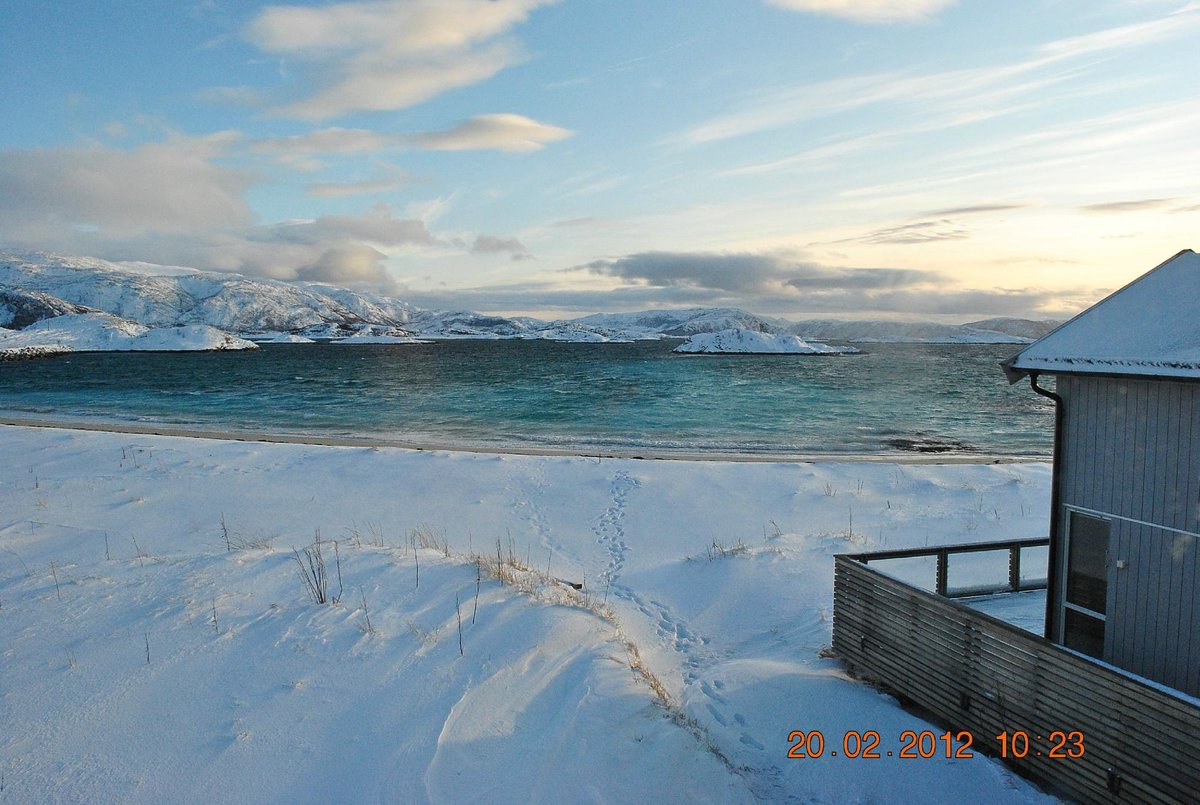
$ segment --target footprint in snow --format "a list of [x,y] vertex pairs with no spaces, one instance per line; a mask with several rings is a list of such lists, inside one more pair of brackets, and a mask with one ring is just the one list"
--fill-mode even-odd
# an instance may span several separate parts
[[751,747],[759,751],[763,751],[765,749],[764,745],[747,733],[743,733],[739,740],[743,744]]

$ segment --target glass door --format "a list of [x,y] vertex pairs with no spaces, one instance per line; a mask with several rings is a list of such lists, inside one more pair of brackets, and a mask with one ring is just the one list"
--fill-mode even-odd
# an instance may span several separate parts
[[1068,523],[1060,615],[1061,643],[1067,647],[1097,658],[1103,658],[1105,625],[1107,606],[1107,584],[1110,534],[1110,520],[1070,510]]

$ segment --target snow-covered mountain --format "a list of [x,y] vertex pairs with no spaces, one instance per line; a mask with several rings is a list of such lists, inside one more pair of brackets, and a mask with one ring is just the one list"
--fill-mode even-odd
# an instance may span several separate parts
[[0,288],[0,327],[19,330],[41,320],[63,315],[90,312],[90,308],[70,303],[46,293],[15,288]]
[[526,317],[511,318],[461,310],[451,311],[416,310],[408,321],[407,326],[421,335],[439,338],[492,338],[515,337],[546,327],[545,322]]
[[1001,319],[997,318],[957,325],[928,322],[815,320],[804,321],[788,324],[785,331],[806,338],[863,343],[1026,343],[1034,341],[1057,326],[1059,322],[1009,318]]
[[1044,336],[1059,326],[1062,322],[1054,320],[1032,320],[1016,318],[993,318],[967,323],[961,326],[983,332],[993,332],[1010,335],[1023,339],[1036,340]]
[[1058,324],[1054,322],[996,318],[957,325],[922,322],[817,320],[794,322],[761,316],[736,308],[698,308],[591,315],[568,321],[547,322],[527,317],[507,317],[468,311],[421,310],[397,298],[320,283],[293,283],[142,263],[113,263],[91,258],[0,252],[0,326],[19,327],[57,314],[102,311],[152,327],[207,325],[229,332],[244,334],[294,334],[317,339],[343,338],[351,335],[401,339],[412,336],[439,338],[533,338],[574,341],[621,341],[678,337],[732,330],[796,336],[808,340],[843,342],[1021,343],[1036,340]]
[[295,331],[314,325],[375,323],[399,326],[404,323],[396,314],[408,307],[380,307],[368,297],[345,289],[336,289],[336,294],[327,293],[328,286],[307,286],[230,274],[193,271],[152,274],[142,265],[136,272],[107,261],[40,254],[22,255],[0,254],[0,288],[46,293],[68,303],[99,310],[154,327],[205,324],[230,332]]
[[958,325],[934,323],[873,320],[808,320],[797,322],[760,316],[737,308],[694,308],[678,310],[655,310],[633,313],[591,315],[572,321],[601,331],[622,332],[628,337],[651,337],[666,336],[681,337],[732,330],[799,336],[803,339],[844,342],[949,343],[1025,343],[1038,339],[1059,324],[1054,321],[1037,321],[1013,318],[996,318]]
[[833,346],[824,343],[807,341],[795,335],[762,333],[757,331],[732,329],[711,333],[702,333],[691,336],[688,340],[674,348],[673,352],[691,354],[724,354],[728,353],[761,354],[823,355],[852,354],[860,351],[852,346]]
[[740,330],[760,332],[777,332],[787,323],[776,319],[768,319],[737,308],[693,308],[674,310],[654,310],[632,313],[596,314],[573,320],[572,322],[599,330],[618,331],[634,336],[649,337],[669,336],[685,338],[695,334],[717,332],[725,330]]
[[398,326],[406,326],[417,311],[408,302],[366,291],[358,291],[322,283],[299,283],[300,286],[320,295],[334,300],[365,322]]

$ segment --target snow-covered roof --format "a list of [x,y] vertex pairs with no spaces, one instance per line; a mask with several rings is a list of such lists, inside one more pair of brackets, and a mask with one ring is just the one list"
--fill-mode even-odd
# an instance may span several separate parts
[[1002,365],[1011,383],[1035,372],[1061,373],[1115,374],[1175,378],[1200,378],[1200,256],[1191,250],[1184,250],[1146,274],[1092,306],[1023,350]]

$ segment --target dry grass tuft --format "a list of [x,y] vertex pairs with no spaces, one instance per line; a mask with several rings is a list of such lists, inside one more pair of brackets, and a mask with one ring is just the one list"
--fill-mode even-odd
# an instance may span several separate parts
[[332,542],[334,554],[338,591],[336,595],[330,596],[329,589],[331,577],[326,562],[324,544],[319,529],[315,534],[313,544],[304,548],[303,553],[293,548],[293,555],[298,566],[299,576],[308,595],[316,604],[338,604],[343,593],[340,554],[337,541]]
[[710,562],[719,559],[729,558],[748,553],[750,548],[739,538],[733,544],[728,546],[714,539],[706,550],[706,557]]
[[410,541],[416,547],[436,550],[440,552],[448,559],[451,555],[445,531],[428,525],[421,525],[410,530]]

